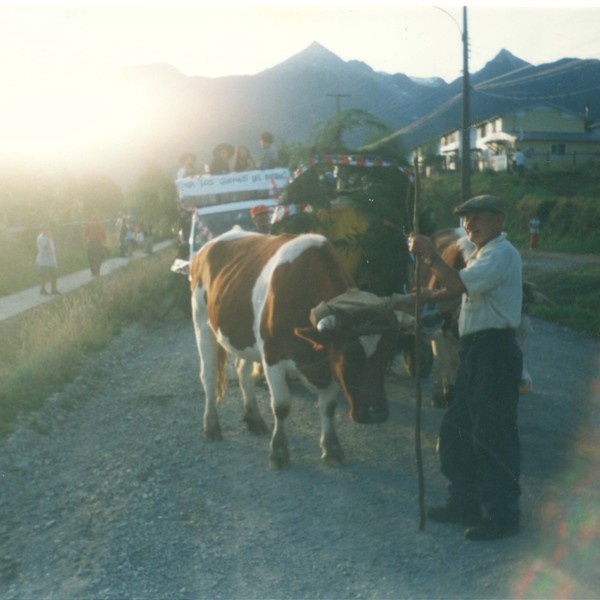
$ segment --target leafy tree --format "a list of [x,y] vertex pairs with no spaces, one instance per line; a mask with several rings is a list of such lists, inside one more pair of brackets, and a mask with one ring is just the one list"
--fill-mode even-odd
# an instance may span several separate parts
[[316,127],[311,140],[307,145],[298,145],[290,149],[290,164],[297,166],[304,164],[315,155],[361,153],[363,148],[366,144],[377,145],[376,154],[381,158],[389,160],[401,160],[404,153],[402,146],[397,137],[386,141],[392,130],[375,116],[361,109],[350,109],[345,111],[341,111],[331,120],[319,123]]
[[130,202],[130,210],[136,218],[163,230],[162,233],[166,233],[177,221],[178,216],[176,198],[176,190],[173,178],[155,163],[148,163],[131,191]]

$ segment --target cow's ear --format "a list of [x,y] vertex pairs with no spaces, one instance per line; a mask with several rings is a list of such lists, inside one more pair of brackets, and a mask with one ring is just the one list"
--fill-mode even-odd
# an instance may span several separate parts
[[307,328],[295,328],[294,332],[296,336],[309,342],[315,351],[322,350],[331,340],[331,332],[327,331],[322,332],[312,326]]

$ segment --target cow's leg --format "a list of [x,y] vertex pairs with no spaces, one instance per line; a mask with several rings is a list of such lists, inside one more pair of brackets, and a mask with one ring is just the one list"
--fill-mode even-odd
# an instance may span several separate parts
[[270,445],[269,462],[269,466],[274,469],[286,468],[290,466],[290,458],[287,437],[284,426],[285,420],[289,414],[291,403],[291,396],[287,382],[285,369],[277,366],[270,367],[265,367],[265,375],[270,389],[271,397],[271,406],[274,417],[274,429]]
[[440,408],[447,408],[451,402],[455,379],[459,364],[459,354],[458,341],[452,333],[438,331],[432,338],[432,346],[433,352],[437,360],[437,377],[433,393],[433,406]]
[[520,324],[516,331],[517,341],[521,349],[523,356],[523,362],[522,373],[519,388],[520,395],[526,395],[532,392],[533,389],[532,378],[528,370],[526,362],[526,341],[530,333],[532,333],[533,329],[530,318],[525,314],[523,314]]
[[243,420],[251,433],[262,434],[268,433],[269,429],[260,413],[255,395],[255,380],[252,374],[255,363],[252,361],[239,358],[236,362],[236,368],[243,398]]
[[219,352],[218,343],[214,334],[208,323],[204,298],[201,289],[197,289],[192,296],[192,312],[196,342],[200,359],[200,378],[205,392],[205,406],[203,418],[203,431],[206,438],[212,440],[222,440],[222,435],[216,407],[217,398],[219,360]]
[[344,459],[344,452],[339,442],[335,428],[334,421],[335,414],[339,389],[338,385],[333,381],[326,389],[319,390],[318,399],[321,422],[321,432],[320,445],[322,449],[322,453],[321,457],[324,462],[331,466],[339,465]]

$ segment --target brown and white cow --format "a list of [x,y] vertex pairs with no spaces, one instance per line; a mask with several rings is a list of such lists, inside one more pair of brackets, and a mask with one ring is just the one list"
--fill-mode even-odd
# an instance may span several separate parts
[[[437,361],[437,379],[434,385],[433,402],[435,406],[447,406],[450,402],[459,361],[458,352],[458,316],[460,309],[460,299],[439,304],[438,308],[444,317],[442,328],[431,334],[432,349]],[[476,248],[469,240],[463,228],[441,230],[430,236],[437,251],[445,262],[459,270],[465,267],[468,258]],[[535,303],[550,304],[549,300],[530,282],[523,281],[523,305],[522,318],[516,333],[519,344],[523,353],[523,368],[519,392],[524,395],[532,391],[532,379],[527,367],[525,345],[528,335],[533,331],[528,312],[529,305]],[[435,277],[428,273],[424,264],[423,281],[428,281],[429,288],[438,285]]]
[[234,356],[243,398],[244,419],[249,430],[256,433],[266,433],[268,429],[256,403],[252,368],[254,362],[261,362],[270,391],[274,425],[268,461],[273,468],[287,467],[290,461],[284,422],[290,411],[291,396],[286,375],[295,374],[313,391],[317,393],[321,420],[321,437],[322,459],[330,464],[340,462],[344,457],[334,426],[337,394],[340,388],[349,403],[351,419],[360,423],[384,422],[389,414],[384,389],[384,373],[397,348],[398,327],[388,327],[378,334],[362,334],[340,330],[333,314],[312,325],[311,320],[312,309],[354,288],[355,284],[326,238],[317,234],[268,236],[239,230],[232,230],[208,242],[194,258],[190,270],[194,327],[200,359],[200,375],[205,394],[203,432],[208,439],[221,439],[221,431],[216,407],[225,390],[224,371],[228,352]]

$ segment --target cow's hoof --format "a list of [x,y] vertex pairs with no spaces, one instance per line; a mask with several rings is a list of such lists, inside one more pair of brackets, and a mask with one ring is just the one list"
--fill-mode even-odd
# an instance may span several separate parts
[[321,458],[324,464],[334,467],[339,466],[344,462],[344,452],[340,444],[335,431],[330,431],[328,434],[321,438],[321,443],[320,443],[322,450]]
[[254,434],[261,435],[266,434],[271,432],[268,427],[262,418],[258,419],[253,418],[246,416],[243,419],[249,431]]
[[215,427],[203,427],[203,432],[206,439],[210,441],[219,441],[223,439],[221,431],[220,426]]
[[519,394],[522,395],[527,395],[531,393],[532,393],[533,388],[532,383],[530,380],[523,379],[520,381],[519,388]]
[[329,467],[340,467],[344,462],[344,453],[341,447],[339,446],[336,448],[332,448],[324,449],[321,456],[322,462]]
[[281,448],[276,451],[272,450],[269,456],[269,468],[273,470],[278,470],[290,467],[291,463],[288,449]]

